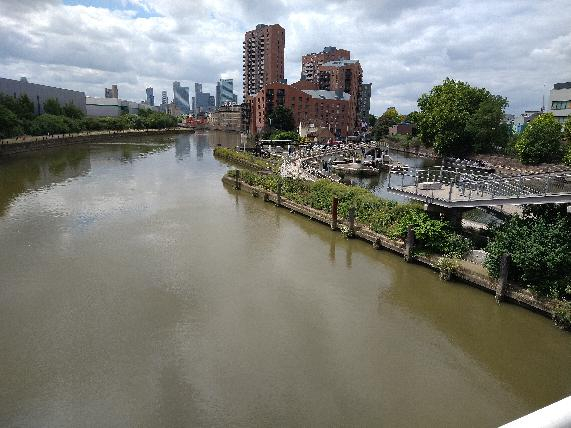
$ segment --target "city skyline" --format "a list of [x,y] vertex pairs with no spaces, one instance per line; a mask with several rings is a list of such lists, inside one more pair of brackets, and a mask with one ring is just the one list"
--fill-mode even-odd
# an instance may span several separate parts
[[[228,8],[228,2],[218,1],[189,5],[184,2],[151,0],[125,1],[35,0],[24,3],[2,0],[0,11],[5,18],[0,30],[0,76],[13,79],[25,76],[32,82],[84,91],[91,96],[99,96],[104,88],[115,82],[121,89],[121,99],[142,100],[146,86],[163,90],[171,87],[173,81],[204,83],[204,91],[214,94],[217,79],[233,78],[235,94],[242,94],[242,45],[244,33],[260,23],[280,24],[286,31],[285,76],[289,83],[299,79],[301,57],[308,53],[321,51],[324,46],[337,46],[351,51],[352,56],[359,59],[366,73],[366,81],[372,83],[371,112],[378,115],[391,105],[405,113],[415,109],[417,97],[448,76],[485,88],[510,100],[509,112],[515,113],[539,107],[554,83],[569,80],[571,73],[571,29],[568,25],[569,13],[564,1],[481,3],[419,0],[389,8],[389,2],[297,2],[287,8],[282,2],[269,2],[254,8],[238,1],[235,8]],[[137,37],[128,35],[127,28],[137,27]],[[164,52],[170,52],[166,62]]]

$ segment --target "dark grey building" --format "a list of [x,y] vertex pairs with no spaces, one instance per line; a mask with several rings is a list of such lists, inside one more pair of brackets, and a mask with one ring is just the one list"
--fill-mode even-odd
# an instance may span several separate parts
[[146,103],[151,106],[154,106],[154,99],[153,88],[151,87],[147,88],[146,89]]
[[162,91],[161,96],[161,105],[165,105],[168,104],[168,98],[167,91]]
[[43,104],[49,99],[56,99],[60,105],[72,104],[79,108],[82,112],[86,113],[86,97],[84,92],[77,91],[30,83],[24,78],[16,80],[0,78],[0,93],[15,97],[23,95],[27,95],[29,99],[33,102],[35,109],[35,114],[43,114]]
[[216,87],[216,107],[220,107],[227,104],[237,103],[237,95],[233,93],[233,79],[220,79]]
[[105,98],[118,98],[118,89],[117,85],[112,85],[112,87],[110,88],[105,88]]
[[369,121],[368,120],[368,116],[370,111],[370,102],[372,91],[372,83],[366,84],[361,84],[360,89],[360,98],[358,99],[357,114],[358,120],[365,122]]
[[211,112],[215,110],[215,97],[208,93],[202,92],[202,83],[195,83],[195,95],[192,100],[192,109],[194,114],[204,113]]
[[180,82],[176,81],[173,82],[174,102],[176,107],[184,114],[190,114],[189,91],[189,87],[184,87],[180,86]]

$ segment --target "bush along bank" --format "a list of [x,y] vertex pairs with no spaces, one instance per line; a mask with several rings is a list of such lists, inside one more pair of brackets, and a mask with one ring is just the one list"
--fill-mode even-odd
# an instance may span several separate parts
[[221,147],[216,147],[214,150],[214,156],[234,163],[239,164],[258,171],[279,172],[281,162],[274,159],[263,159],[246,152],[240,152],[232,149]]
[[[501,279],[496,282],[495,277],[500,275],[499,268],[488,276],[469,263],[460,260],[473,246],[471,241],[455,231],[447,221],[431,219],[423,209],[421,205],[409,203],[400,203],[379,198],[364,189],[331,182],[324,180],[313,182],[297,179],[283,178],[276,174],[263,174],[251,171],[240,171],[232,170],[222,180],[228,184],[232,183],[255,196],[264,195],[264,199],[273,201],[295,212],[328,224],[332,223],[333,199],[338,200],[337,213],[346,220],[338,223],[337,228],[343,232],[351,222],[350,217],[353,212],[358,226],[354,229],[354,233],[343,233],[347,236],[356,236],[372,243],[377,248],[383,247],[404,255],[407,260],[407,233],[410,229],[414,230],[415,238],[412,255],[413,259],[432,268],[440,271],[441,278],[446,279],[453,277],[495,293],[498,300],[506,299],[553,318],[558,327],[566,329],[571,328],[571,306],[563,295],[557,296],[541,294],[527,284],[517,280],[516,276],[520,274],[517,268],[510,272],[510,284],[503,284]],[[494,234],[489,242],[494,242]]]

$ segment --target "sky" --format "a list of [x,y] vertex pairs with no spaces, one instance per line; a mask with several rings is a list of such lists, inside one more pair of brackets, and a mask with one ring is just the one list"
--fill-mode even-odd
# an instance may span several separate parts
[[194,82],[203,82],[203,90],[214,94],[215,82],[221,78],[234,78],[235,92],[242,99],[242,45],[244,33],[260,23],[280,24],[286,31],[285,76],[290,83],[299,80],[302,54],[321,51],[326,45],[350,50],[352,59],[358,59],[362,65],[365,83],[372,83],[371,113],[379,115],[393,105],[403,114],[415,110],[418,97],[449,76],[509,98],[508,113],[541,108],[543,95],[547,105],[549,92],[554,83],[571,81],[571,0],[205,0],[0,0],[0,77],[18,79],[24,75],[31,82],[84,91],[89,96],[104,96],[104,88],[117,83],[120,98],[136,101],[145,100],[145,87],[153,86],[156,101],[164,89],[172,100],[172,81],[177,80],[194,91]]

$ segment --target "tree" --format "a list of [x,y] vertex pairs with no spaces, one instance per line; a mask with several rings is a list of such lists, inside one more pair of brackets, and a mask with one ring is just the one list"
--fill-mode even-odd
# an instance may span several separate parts
[[270,138],[273,140],[291,140],[295,142],[299,142],[300,138],[299,134],[295,131],[279,131],[272,133]]
[[62,115],[62,109],[60,105],[58,100],[53,98],[50,98],[45,101],[43,105],[45,114],[53,115],[57,116]]
[[[507,99],[492,94],[484,88],[473,87],[464,82],[446,78],[442,84],[433,87],[430,93],[421,95],[418,101],[420,112],[417,124],[422,142],[428,147],[432,146],[438,155],[464,155],[474,151],[474,140],[478,138],[480,142],[487,136],[496,137],[491,128],[499,128],[503,117],[503,110],[507,104]],[[490,102],[480,110],[480,106],[486,101]],[[498,145],[495,141],[490,146]],[[471,117],[478,112],[475,118]],[[497,114],[500,109],[501,115]]]
[[562,136],[560,124],[551,113],[539,115],[528,124],[515,144],[515,147],[519,160],[525,164],[536,164],[544,162],[558,161],[561,160],[562,151],[561,138]]
[[367,120],[367,122],[370,127],[374,127],[375,124],[377,119],[373,114],[369,114]]
[[4,105],[0,103],[0,138],[8,138],[20,135],[22,132],[21,126],[21,122],[13,111],[12,111]]
[[564,125],[563,132],[563,136],[567,144],[567,147],[565,156],[563,160],[566,165],[571,166],[571,115],[566,121]]
[[62,113],[67,117],[74,119],[79,119],[83,118],[84,114],[82,110],[77,107],[72,103],[66,103],[62,108]]
[[510,278],[519,282],[533,290],[539,294],[559,298],[571,295],[571,242],[569,238],[571,231],[571,222],[563,207],[541,207],[525,209],[523,217],[514,216],[493,231],[492,236],[486,250],[488,254],[485,265],[493,277],[499,277],[500,261],[503,255],[507,253],[511,254]]
[[496,152],[505,147],[509,139],[511,132],[509,125],[503,123],[504,110],[507,105],[507,100],[499,96],[492,96],[480,103],[478,108],[470,117],[466,125],[466,131],[472,140],[472,150],[477,153],[489,153]]
[[295,130],[295,124],[292,110],[289,109],[283,106],[277,106],[273,111],[268,117],[268,122],[271,128],[283,131],[291,131]]
[[376,140],[380,139],[384,136],[388,135],[389,129],[392,126],[397,124],[401,122],[401,117],[395,107],[390,107],[377,119],[373,129],[373,135]]

